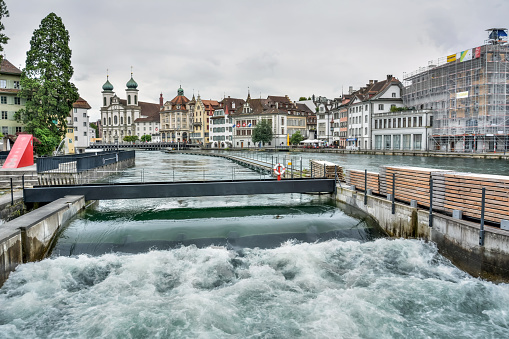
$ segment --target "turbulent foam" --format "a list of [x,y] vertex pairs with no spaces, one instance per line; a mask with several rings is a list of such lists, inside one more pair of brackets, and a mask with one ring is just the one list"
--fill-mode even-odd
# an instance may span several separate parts
[[20,266],[0,291],[0,338],[50,337],[55,338],[84,337],[253,338],[395,338],[509,337],[509,286],[504,284],[497,285],[473,278],[456,268],[438,254],[435,247],[420,241],[380,239],[372,242],[365,242],[332,240],[319,243],[305,243],[287,242],[274,249],[246,248],[238,252],[215,246],[200,248],[189,246],[166,251],[154,251],[132,255],[107,254],[102,256],[57,257]]

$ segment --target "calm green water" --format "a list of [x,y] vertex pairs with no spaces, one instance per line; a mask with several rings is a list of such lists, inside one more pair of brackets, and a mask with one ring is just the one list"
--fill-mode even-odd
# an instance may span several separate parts
[[[459,270],[439,254],[433,245],[422,241],[385,238],[367,217],[346,206],[337,206],[328,196],[287,194],[283,195],[221,197],[209,198],[101,201],[74,220],[63,230],[50,258],[38,262],[21,265],[0,290],[0,338],[387,338],[509,338],[509,285],[499,285],[473,278]],[[152,152],[138,152],[135,167],[110,180],[120,182],[207,179],[256,178],[260,175],[219,158]],[[361,169],[392,158],[346,156],[343,163],[323,154],[325,159]],[[437,167],[425,162],[424,167]]]

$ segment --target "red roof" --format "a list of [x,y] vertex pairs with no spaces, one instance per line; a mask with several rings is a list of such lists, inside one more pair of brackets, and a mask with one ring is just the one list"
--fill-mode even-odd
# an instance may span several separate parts
[[3,58],[0,67],[0,73],[14,74],[21,75],[22,72],[18,68],[13,65],[5,58]]
[[73,108],[78,108],[91,109],[91,107],[88,103],[87,101],[80,97],[79,98],[73,105]]

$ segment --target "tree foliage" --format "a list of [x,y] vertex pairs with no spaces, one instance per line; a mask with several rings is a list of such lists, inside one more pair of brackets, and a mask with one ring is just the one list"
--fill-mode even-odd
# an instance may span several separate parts
[[146,134],[144,135],[139,139],[143,142],[150,142],[152,139],[151,135],[148,135]]
[[304,101],[309,100],[305,97],[302,97],[302,95],[299,99],[299,101]]
[[1,53],[4,50],[3,45],[7,44],[7,43],[9,39],[4,33],[1,32],[5,29],[3,22],[3,18],[5,17],[9,17],[9,13],[7,9],[7,7],[4,0],[0,0],[0,63],[2,62],[3,56]]
[[132,135],[128,136],[130,135],[123,137],[123,141],[128,142],[134,142],[138,140],[139,139],[137,135]]
[[299,143],[305,139],[303,135],[299,132],[301,131],[295,131],[297,132],[293,133],[290,139],[290,144],[294,145],[298,145]]
[[262,142],[263,144],[268,143],[272,140],[273,136],[272,128],[271,123],[267,120],[260,120],[262,121],[258,123],[253,130],[252,139],[253,143],[255,143]]
[[26,99],[25,108],[16,112],[15,117],[18,121],[24,123],[26,131],[38,138],[42,142],[36,147],[37,154],[51,154],[51,152],[65,135],[67,124],[66,118],[70,115],[73,104],[79,97],[77,88],[70,81],[73,74],[73,68],[71,64],[71,51],[69,47],[69,33],[66,29],[60,17],[53,13],[51,13],[42,20],[39,28],[35,30],[30,43],[30,49],[27,53],[26,64],[22,72],[20,81],[21,87],[19,96]]
[[95,138],[98,138],[99,137],[99,133],[98,126],[94,123],[90,123],[90,127],[94,129],[95,131]]

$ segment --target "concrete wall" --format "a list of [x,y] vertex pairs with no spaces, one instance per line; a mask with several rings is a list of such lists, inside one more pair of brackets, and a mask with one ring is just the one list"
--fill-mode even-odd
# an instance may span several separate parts
[[14,270],[19,264],[34,261],[41,260],[46,256],[52,245],[56,235],[61,226],[85,206],[85,201],[83,196],[67,196],[53,202],[15,219],[0,226],[0,286],[4,283],[10,272]]
[[370,214],[389,235],[393,237],[422,239],[435,242],[441,254],[447,258],[458,267],[471,275],[495,281],[509,282],[509,232],[495,227],[485,226],[485,241],[484,246],[479,246],[479,239],[480,225],[472,222],[456,219],[445,215],[433,213],[433,227],[429,227],[429,210],[413,208],[408,205],[400,203],[395,203],[395,214],[392,214],[392,205],[390,200],[380,197],[368,195],[367,205],[364,205],[364,194],[342,187],[338,187],[336,199],[343,202],[356,207]]

